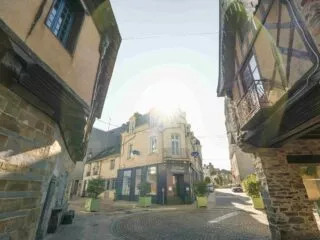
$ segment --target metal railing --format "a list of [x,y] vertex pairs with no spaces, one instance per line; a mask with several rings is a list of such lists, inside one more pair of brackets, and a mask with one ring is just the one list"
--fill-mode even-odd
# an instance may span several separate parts
[[[269,80],[264,79],[258,80],[253,81],[240,100],[237,105],[238,114],[239,118],[240,126],[242,127],[261,109],[271,106],[275,100],[271,101],[270,91],[275,90],[283,92],[285,91],[284,87],[280,86],[276,86],[275,82]],[[281,95],[282,94],[277,94],[274,96]]]
[[188,158],[188,152],[186,148],[164,148],[163,151],[164,158],[170,158],[177,159],[181,158],[185,159]]

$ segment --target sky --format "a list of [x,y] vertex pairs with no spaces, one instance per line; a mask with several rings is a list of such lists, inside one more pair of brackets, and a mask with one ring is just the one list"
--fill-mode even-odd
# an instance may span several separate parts
[[187,114],[187,118],[196,137],[200,139],[202,147],[203,164],[211,163],[216,167],[230,169],[228,146],[224,121],[224,99],[216,97],[216,91],[218,78],[219,46],[219,13],[218,0],[111,0],[112,5],[122,37],[122,41],[105,103],[101,120],[96,120],[95,127],[105,130],[112,129],[128,121],[134,112],[147,113],[151,107],[165,107],[180,106]]

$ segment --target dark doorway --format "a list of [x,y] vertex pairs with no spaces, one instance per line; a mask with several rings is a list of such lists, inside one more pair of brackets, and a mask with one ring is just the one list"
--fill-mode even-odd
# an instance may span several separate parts
[[182,174],[174,174],[175,180],[175,184],[176,196],[180,198],[182,202],[183,201],[184,201],[185,194],[184,191],[184,175]]

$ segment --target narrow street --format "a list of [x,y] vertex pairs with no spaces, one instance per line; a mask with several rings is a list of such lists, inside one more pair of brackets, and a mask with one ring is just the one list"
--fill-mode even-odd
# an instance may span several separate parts
[[261,212],[254,210],[248,201],[248,197],[241,193],[233,193],[228,189],[218,189],[215,193],[210,195],[209,200],[209,205],[207,209],[197,209],[193,206],[170,206],[164,208],[150,209],[147,211],[126,211],[113,215],[107,215],[102,213],[94,214],[85,213],[81,212],[76,214],[76,217],[72,225],[64,225],[53,235],[49,235],[45,240],[57,240],[112,239],[227,239],[231,240],[236,239],[270,239],[270,235],[265,215]]

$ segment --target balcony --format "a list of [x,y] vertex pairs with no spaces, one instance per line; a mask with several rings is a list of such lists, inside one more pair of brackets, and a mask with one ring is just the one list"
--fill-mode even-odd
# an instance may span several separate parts
[[164,159],[169,160],[169,159],[178,160],[185,160],[189,158],[187,149],[183,148],[176,149],[170,148],[164,148],[163,151],[163,155]]
[[274,105],[283,95],[286,91],[284,87],[277,84],[273,81],[264,79],[262,80],[257,80],[253,81],[245,93],[237,104],[237,108],[239,119],[240,129],[245,130],[253,127],[260,123],[265,118],[269,115],[269,111],[270,107]]

